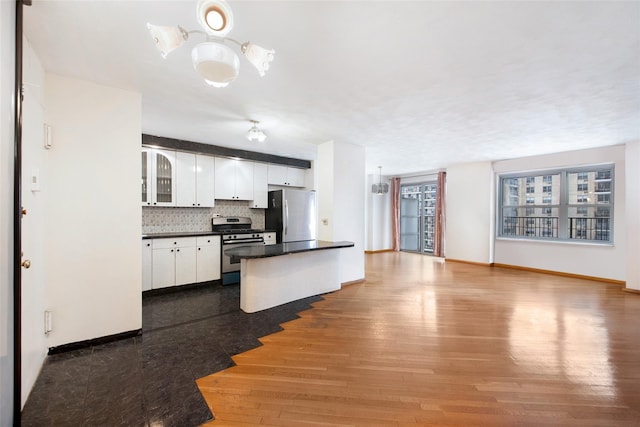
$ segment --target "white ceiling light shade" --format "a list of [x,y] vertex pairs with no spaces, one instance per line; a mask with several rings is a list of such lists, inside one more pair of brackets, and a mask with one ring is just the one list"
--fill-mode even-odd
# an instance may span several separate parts
[[252,126],[248,131],[246,136],[249,141],[253,141],[264,142],[266,139],[266,134],[261,130],[257,127],[258,121],[251,120]]
[[269,68],[270,64],[274,58],[275,52],[273,49],[269,50],[248,42],[241,44],[241,49],[247,59],[258,71],[261,77],[264,77],[265,73]]
[[222,43],[208,42],[204,42],[195,46],[192,51],[192,61],[194,68],[205,80],[209,85],[220,88],[225,87],[237,77],[239,72],[239,59],[234,51]]
[[160,52],[162,57],[166,58],[169,53],[186,42],[188,38],[188,34],[182,27],[158,26],[147,23],[147,28],[148,28],[157,48]]
[[389,192],[389,185],[386,183],[382,183],[382,179],[381,172],[382,166],[378,166],[379,170],[379,183],[377,184],[373,184],[372,187],[372,193],[378,195],[383,195]]
[[251,64],[257,69],[260,76],[264,76],[274,58],[275,51],[263,48],[249,42],[243,43],[224,36],[233,28],[233,16],[230,6],[223,0],[199,0],[196,7],[196,13],[199,24],[204,28],[205,32],[199,30],[187,31],[180,27],[170,27],[158,26],[147,23],[148,28],[163,58],[170,52],[185,43],[191,34],[199,33],[205,35],[206,41],[197,45],[192,51],[192,62],[195,69],[205,80],[210,85],[216,87],[225,87],[236,78],[239,72],[239,58],[224,42],[230,42],[236,44]]
[[228,4],[223,0],[199,0],[196,7],[196,13],[199,24],[203,27],[208,34],[219,37],[225,36],[233,27],[233,16],[232,11]]

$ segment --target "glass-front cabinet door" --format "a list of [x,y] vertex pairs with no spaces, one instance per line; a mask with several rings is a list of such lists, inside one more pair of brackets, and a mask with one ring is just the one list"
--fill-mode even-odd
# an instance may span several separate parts
[[141,201],[144,206],[176,206],[175,152],[144,148],[142,151]]

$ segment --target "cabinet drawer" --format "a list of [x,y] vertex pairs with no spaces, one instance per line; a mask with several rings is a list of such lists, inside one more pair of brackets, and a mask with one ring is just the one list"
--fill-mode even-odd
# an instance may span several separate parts
[[153,249],[163,249],[177,247],[185,247],[196,246],[196,237],[180,237],[178,238],[165,238],[153,239]]
[[197,243],[196,244],[198,247],[216,245],[216,244],[220,244],[220,236],[218,235],[211,235],[209,236],[197,236],[196,239]]

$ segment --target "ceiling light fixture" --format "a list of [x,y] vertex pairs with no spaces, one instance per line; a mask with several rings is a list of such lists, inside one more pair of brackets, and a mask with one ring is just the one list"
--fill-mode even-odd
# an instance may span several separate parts
[[252,126],[248,131],[246,135],[247,139],[250,141],[254,141],[263,142],[265,141],[267,136],[266,135],[263,131],[258,128],[257,125],[260,121],[251,120],[249,121],[253,124]]
[[382,179],[381,172],[382,166],[378,166],[379,170],[379,183],[377,184],[373,184],[372,187],[372,193],[378,195],[383,195],[389,192],[389,185],[386,183],[382,183]]
[[230,6],[223,0],[199,0],[196,7],[197,18],[204,31],[197,30],[187,31],[181,27],[159,26],[147,23],[147,27],[162,57],[166,58],[169,53],[184,44],[192,34],[201,34],[205,36],[205,41],[195,46],[192,51],[192,61],[194,69],[201,75],[208,84],[217,87],[225,87],[236,78],[239,72],[239,60],[237,54],[224,43],[228,41],[239,46],[240,50],[251,64],[257,69],[260,76],[264,76],[274,58],[275,51],[258,46],[249,42],[241,43],[225,36],[233,28],[233,16]]

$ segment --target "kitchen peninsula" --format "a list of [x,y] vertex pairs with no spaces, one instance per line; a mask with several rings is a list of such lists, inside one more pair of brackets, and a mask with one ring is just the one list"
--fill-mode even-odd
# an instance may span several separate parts
[[335,249],[354,247],[354,242],[333,242],[313,240],[261,246],[246,246],[224,250],[225,255],[241,259],[240,308],[247,313],[252,313],[296,300],[337,290],[341,288],[340,271],[340,251]]

